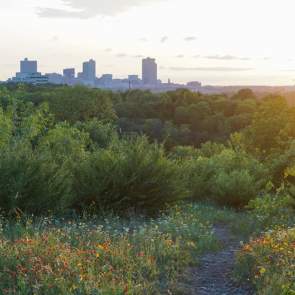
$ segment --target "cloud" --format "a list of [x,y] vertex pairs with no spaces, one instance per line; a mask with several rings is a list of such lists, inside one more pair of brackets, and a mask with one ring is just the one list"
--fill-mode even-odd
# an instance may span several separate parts
[[205,56],[206,59],[217,60],[241,60],[245,61],[250,59],[246,57],[241,57],[229,55],[212,55],[210,56]]
[[96,14],[92,14],[94,13],[89,11],[84,10],[80,11],[73,11],[61,9],[49,8],[40,8],[40,6],[37,10],[37,12],[38,16],[42,17],[51,18],[76,18],[85,19],[90,18],[96,16]]
[[130,57],[135,58],[143,58],[145,56],[141,55],[133,55]]
[[143,37],[138,40],[141,42],[148,42],[148,39],[144,37]]
[[168,36],[163,36],[161,39],[161,43],[165,43],[168,39]]
[[201,71],[206,72],[204,71],[211,72],[241,72],[254,70],[251,68],[247,68],[229,67],[170,67],[169,69],[173,71]]
[[184,55],[182,54],[180,54],[175,57],[177,58],[184,58]]
[[103,51],[108,52],[112,52],[112,48],[107,48]]
[[200,58],[202,56],[198,55],[194,55],[193,58]]
[[39,7],[37,9],[37,13],[40,17],[55,18],[76,18],[85,19],[94,17],[98,15],[107,16],[113,16],[120,13],[124,12],[132,8],[140,6],[150,4],[151,2],[166,1],[164,0],[60,0],[61,3],[65,5],[65,8]]
[[128,55],[124,53],[120,53],[115,56],[119,58],[124,58],[128,56]]
[[185,38],[184,37],[184,41],[188,42],[195,41],[197,38],[194,36],[189,36]]

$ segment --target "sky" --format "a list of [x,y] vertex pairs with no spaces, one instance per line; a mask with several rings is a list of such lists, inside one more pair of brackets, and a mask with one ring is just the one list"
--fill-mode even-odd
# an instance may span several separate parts
[[39,70],[44,73],[55,72],[61,73],[63,68],[74,67],[81,72],[82,62],[91,58],[97,61],[97,75],[113,73],[115,77],[122,78],[130,74],[141,74],[141,59],[148,56],[156,58],[159,70],[159,78],[165,82],[170,78],[173,82],[183,83],[196,80],[208,85],[295,85],[295,39],[294,35],[295,21],[295,0],[111,0],[0,0],[0,80],[5,80],[19,70],[19,60],[26,58],[38,60]]

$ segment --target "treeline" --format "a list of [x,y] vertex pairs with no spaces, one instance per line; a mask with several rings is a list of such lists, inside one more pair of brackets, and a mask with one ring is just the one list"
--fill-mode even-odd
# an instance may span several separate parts
[[184,90],[160,94],[138,91],[118,93],[80,87],[36,87],[19,85],[0,88],[0,207],[6,214],[19,210],[41,214],[50,211],[75,211],[108,209],[117,212],[136,210],[149,213],[155,212],[169,204],[188,199],[213,201],[220,204],[240,208],[264,193],[270,193],[275,197],[271,201],[280,201],[276,194],[288,195],[288,202],[284,198],[284,206],[292,206],[295,180],[295,108],[289,107],[284,97],[270,96],[258,101],[250,90],[243,90],[231,97],[220,95],[209,96]]
[[225,95],[205,95],[182,89],[176,91],[156,94],[148,91],[133,90],[120,93],[114,93],[109,91],[88,89],[81,87],[70,88],[49,86],[35,87],[25,85],[16,87],[10,86],[13,93],[25,101],[30,101],[37,105],[47,101],[51,110],[57,120],[70,122],[83,121],[93,118],[115,120],[121,133],[134,134],[144,134],[160,142],[166,141],[166,146],[185,145],[191,145],[198,146],[207,141],[223,142],[228,139],[229,135],[242,129],[249,125],[259,103],[254,93],[247,88],[230,97]]

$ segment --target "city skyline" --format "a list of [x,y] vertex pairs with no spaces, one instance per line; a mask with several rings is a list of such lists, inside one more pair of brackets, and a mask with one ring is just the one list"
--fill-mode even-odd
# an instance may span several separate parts
[[94,88],[101,88],[120,91],[120,90],[135,89],[147,89],[157,91],[173,90],[182,87],[187,87],[195,91],[200,91],[201,83],[196,81],[192,81],[186,85],[180,84],[172,83],[170,79],[165,84],[158,77],[158,66],[156,62],[156,59],[148,57],[142,59],[141,75],[135,74],[130,74],[122,79],[114,78],[114,75],[109,73],[97,77],[96,70],[96,61],[92,59],[82,62],[82,72],[76,72],[76,68],[66,68],[62,70],[62,74],[56,72],[50,73],[43,73],[38,70],[38,60],[30,60],[27,57],[19,61],[19,71],[15,73],[15,76],[11,77],[6,81],[9,83],[26,83],[36,85],[46,84],[67,85],[71,86],[78,85],[82,85]]
[[292,15],[295,3],[290,0],[285,0],[283,5],[275,0],[248,1],[234,0],[217,1],[185,0],[181,2],[174,0],[132,0],[107,2],[88,0],[44,0],[40,1],[30,0],[22,1],[12,0],[0,2],[0,35],[2,42],[0,50],[0,80],[5,80],[15,74],[16,62],[25,56],[36,59],[40,62],[40,71],[46,73],[69,67],[75,67],[78,72],[81,68],[80,61],[92,57],[97,63],[97,76],[107,73],[115,73],[117,78],[123,78],[130,73],[140,73],[139,61],[146,56],[152,56],[159,62],[159,75],[164,82],[170,78],[174,82],[184,83],[194,80],[200,80],[205,84],[220,85],[293,85],[295,77],[295,45],[291,37],[295,21]]

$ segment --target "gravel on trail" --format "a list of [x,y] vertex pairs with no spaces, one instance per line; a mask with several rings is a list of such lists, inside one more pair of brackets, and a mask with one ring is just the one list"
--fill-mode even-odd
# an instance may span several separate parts
[[235,254],[240,248],[240,240],[237,236],[233,235],[226,225],[216,225],[214,228],[215,235],[223,247],[220,251],[206,254],[200,257],[199,266],[189,269],[190,283],[190,287],[186,290],[185,294],[192,295],[253,295],[254,293],[248,283],[243,286],[239,286],[232,278],[235,260]]

